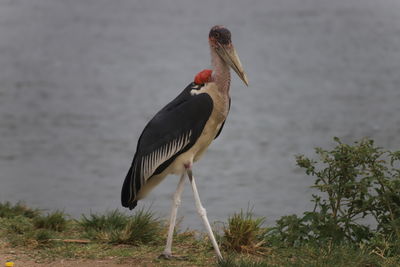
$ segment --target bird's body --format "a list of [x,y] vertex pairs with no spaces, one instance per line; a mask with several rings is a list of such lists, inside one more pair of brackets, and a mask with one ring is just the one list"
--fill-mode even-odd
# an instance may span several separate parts
[[[215,83],[211,82],[206,84],[198,85],[194,83],[189,84],[179,96],[172,101],[155,115],[145,128],[138,142],[138,148],[130,170],[127,175],[122,194],[124,206],[134,208],[136,202],[144,197],[169,174],[182,174],[186,172],[188,166],[199,160],[210,144],[220,131],[223,124],[228,114],[230,101],[229,95],[218,90]],[[144,176],[141,183],[135,183],[136,192],[131,192],[135,180],[135,174],[133,168],[142,162],[146,167],[137,171],[136,176],[141,174]],[[191,130],[177,127],[173,124],[184,122],[190,125]],[[131,205],[124,197],[128,196],[132,193],[136,193],[134,200]],[[162,132],[176,132],[175,134],[163,135]],[[143,152],[142,147],[152,147],[152,149],[148,149]],[[167,164],[162,164],[171,159],[173,160]],[[174,141],[178,144],[175,148],[173,145]],[[183,105],[191,105],[187,108]],[[156,130],[157,134],[151,132]],[[139,181],[140,177],[136,177]],[[181,110],[185,108],[184,112]],[[147,167],[149,165],[153,167]]]
[[137,201],[144,197],[169,174],[180,174],[181,178],[174,196],[174,202],[171,213],[171,219],[166,248],[163,254],[166,257],[171,257],[171,248],[173,231],[184,182],[185,174],[187,174],[192,184],[197,209],[204,222],[218,256],[222,257],[207,219],[205,210],[201,204],[192,172],[192,166],[204,153],[213,140],[219,135],[229,112],[230,104],[229,88],[230,84],[230,67],[234,69],[243,81],[248,85],[247,78],[230,40],[231,34],[224,26],[215,26],[210,30],[209,41],[211,53],[212,71],[206,70],[207,76],[204,84],[190,83],[179,95],[156,114],[145,127],[139,139],[136,152],[122,188],[121,200],[123,206],[132,209],[137,205]]

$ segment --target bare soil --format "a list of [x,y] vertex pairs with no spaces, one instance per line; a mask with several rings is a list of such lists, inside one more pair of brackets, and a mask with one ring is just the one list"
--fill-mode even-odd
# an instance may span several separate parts
[[[116,256],[100,259],[58,259],[46,261],[47,260],[39,260],[33,256],[36,251],[27,249],[3,247],[0,246],[0,266],[4,266],[7,261],[10,261],[14,263],[14,267],[45,267],[43,266],[60,267],[74,266],[81,267],[112,267],[143,266],[147,267],[158,266],[200,266],[193,263],[183,260],[176,259],[170,260],[159,260],[157,252],[149,254],[145,254],[139,258],[116,257]],[[201,266],[207,266],[212,265],[213,258],[205,260]]]
[[151,261],[151,259],[122,259],[115,257],[111,257],[107,259],[59,259],[54,261],[48,262],[38,262],[34,259],[33,259],[23,251],[12,249],[2,248],[4,249],[0,249],[0,266],[4,266],[7,261],[10,261],[14,262],[14,267],[42,267],[46,266],[59,267],[75,266],[80,267],[113,267],[120,266],[118,267],[131,266],[144,266],[148,267],[155,266]]

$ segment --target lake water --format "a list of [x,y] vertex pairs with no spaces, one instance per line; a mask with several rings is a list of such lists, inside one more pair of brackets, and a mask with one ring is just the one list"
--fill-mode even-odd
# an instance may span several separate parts
[[[0,201],[23,201],[31,206],[51,210],[60,209],[75,216],[82,214],[120,208],[120,190],[135,151],[137,140],[147,121],[187,85],[198,71],[209,67],[208,30],[215,24],[224,24],[232,31],[233,41],[250,81],[248,89],[234,74],[231,88],[232,108],[222,134],[211,146],[203,159],[194,166],[200,196],[211,221],[221,221],[234,212],[254,205],[255,215],[266,216],[269,223],[281,216],[305,211],[310,205],[312,178],[307,177],[295,164],[295,154],[313,155],[313,148],[319,146],[328,147],[333,145],[332,137],[337,136],[348,142],[367,136],[375,139],[379,146],[400,150],[400,2],[396,0],[332,0],[207,1],[57,0],[1,0],[0,8]],[[171,175],[144,200],[139,202],[139,207],[150,206],[162,216],[169,215],[172,196],[179,178]],[[185,217],[181,226],[202,227],[194,206],[191,189],[187,183],[178,215]]]

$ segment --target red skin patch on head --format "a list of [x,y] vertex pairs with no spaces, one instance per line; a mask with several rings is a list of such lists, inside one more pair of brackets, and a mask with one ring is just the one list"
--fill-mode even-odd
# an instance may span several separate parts
[[204,69],[206,70],[203,70],[196,75],[194,79],[194,83],[198,84],[199,85],[204,84],[211,81],[212,70],[208,69]]

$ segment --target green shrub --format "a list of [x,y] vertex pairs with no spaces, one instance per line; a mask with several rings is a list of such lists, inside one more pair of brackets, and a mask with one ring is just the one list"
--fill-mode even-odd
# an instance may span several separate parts
[[[314,187],[318,192],[312,195],[314,210],[306,213],[299,217],[295,215],[282,217],[272,231],[267,234],[268,241],[279,242],[291,246],[297,246],[309,241],[319,244],[336,244],[346,242],[352,244],[364,243],[371,244],[372,240],[383,239],[394,245],[400,238],[400,171],[399,166],[400,152],[385,151],[375,146],[372,140],[364,139],[352,145],[342,143],[338,138],[333,138],[337,144],[332,150],[316,149],[316,153],[319,157],[318,162],[302,155],[297,156],[297,164],[304,169],[307,174],[315,177]],[[374,221],[375,227],[371,227],[365,223],[365,218]]]
[[266,243],[270,246],[274,246],[278,247],[283,246],[298,246],[310,241],[310,228],[307,224],[303,222],[303,218],[301,218],[296,215],[290,215],[282,217],[276,221],[276,226],[272,228],[267,232],[266,239],[267,239]]

